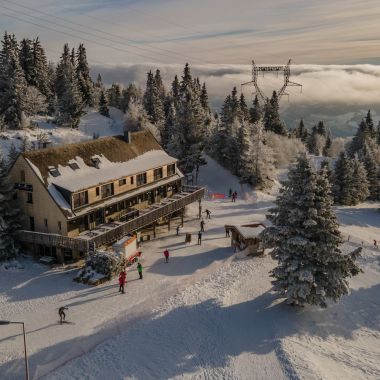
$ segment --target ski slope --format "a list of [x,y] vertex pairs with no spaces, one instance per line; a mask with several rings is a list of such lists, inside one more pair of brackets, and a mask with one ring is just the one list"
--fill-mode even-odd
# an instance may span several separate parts
[[[352,292],[339,304],[332,304],[326,311],[315,308],[291,308],[270,291],[270,278],[268,274],[275,264],[269,256],[253,258],[238,258],[229,246],[223,226],[227,223],[265,222],[265,215],[273,204],[274,196],[241,189],[237,180],[208,157],[208,165],[201,168],[199,179],[211,192],[226,193],[230,187],[238,191],[238,200],[235,204],[227,200],[206,200],[202,206],[211,210],[212,220],[207,220],[202,246],[196,245],[195,235],[199,228],[196,204],[188,210],[188,221],[177,238],[174,228],[158,239],[143,244],[144,278],[139,280],[135,266],[128,272],[126,294],[119,294],[116,280],[97,287],[89,287],[71,282],[77,270],[66,268],[50,270],[37,263],[25,260],[26,270],[0,270],[0,301],[1,319],[25,320],[32,379],[261,379],[380,379],[380,254],[370,246],[374,237],[380,237],[380,217],[374,209],[378,205],[367,203],[355,208],[341,207],[336,210],[345,234],[350,234],[350,241],[344,244],[344,249],[352,251],[364,239],[363,257],[359,260],[365,272],[350,281]],[[18,326],[0,326],[0,379],[17,379],[23,376],[22,341]],[[68,305],[68,320],[75,324],[59,326],[57,311],[60,305]],[[184,245],[185,232],[193,233],[193,243]],[[168,264],[164,263],[163,252],[167,247],[172,255]]]

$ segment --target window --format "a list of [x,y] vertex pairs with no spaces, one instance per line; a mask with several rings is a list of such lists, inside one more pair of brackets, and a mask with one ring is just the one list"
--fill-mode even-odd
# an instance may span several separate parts
[[134,183],[134,176],[130,177],[130,184],[133,185]]
[[96,187],[96,196],[99,196],[100,194],[100,188],[98,187]]
[[45,217],[44,222],[44,226],[47,227],[48,227],[48,221]]
[[20,172],[20,179],[21,183],[25,183],[26,179],[25,181],[25,172],[26,171],[22,170]]
[[59,173],[58,169],[53,166],[48,166],[49,173],[54,177],[56,177],[60,176],[60,171]]
[[94,156],[95,157],[91,157],[91,161],[94,167],[98,169],[99,169],[100,161],[100,159],[98,157]]
[[27,203],[32,204],[33,204],[33,193],[29,192],[27,194]]
[[126,184],[126,178],[122,178],[124,179],[120,179],[119,182],[119,186],[127,185]]
[[70,161],[69,166],[72,170],[77,170],[79,169],[79,165],[75,162],[71,162]]
[[32,231],[36,230],[35,229],[35,226],[34,217],[29,217],[30,229]]
[[84,191],[79,193],[73,194],[73,207],[76,208],[80,207],[87,204],[88,202],[88,192],[86,191]]
[[158,180],[162,178],[163,176],[163,169],[161,168],[157,168],[159,169],[154,169],[154,180]]
[[101,186],[101,198],[105,198],[113,195],[114,193],[114,187],[113,183],[109,183],[111,184],[108,184]]
[[136,180],[137,186],[143,185],[147,183],[147,177],[146,172],[139,174],[136,176]]
[[167,166],[167,173],[168,177],[170,175],[174,175],[176,170],[176,166],[175,164],[171,164]]
[[61,231],[62,227],[61,221],[58,221],[58,227],[59,231]]

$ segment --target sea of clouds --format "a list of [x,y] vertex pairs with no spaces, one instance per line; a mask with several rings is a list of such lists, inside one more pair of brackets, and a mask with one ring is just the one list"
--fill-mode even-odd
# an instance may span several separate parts
[[[291,65],[291,81],[302,84],[302,93],[299,87],[288,87],[288,96],[284,96],[281,101],[281,108],[282,116],[288,127],[293,128],[302,117],[309,128],[319,120],[324,120],[336,136],[345,136],[352,135],[356,129],[358,123],[370,108],[377,124],[380,118],[380,66],[367,64],[351,65],[307,65]],[[247,65],[239,65],[228,64],[224,65],[191,65],[193,76],[199,76],[202,82],[206,82],[209,94],[210,102],[215,110],[219,110],[224,99],[235,85],[241,92],[241,84],[251,80],[251,67]],[[150,70],[160,69],[164,81],[169,86],[175,75],[182,75],[183,66],[177,65],[135,64],[137,65],[120,65],[92,66],[92,73],[94,77],[101,72],[104,83],[110,85],[113,81],[125,84],[133,82],[144,89],[146,80],[146,73]],[[278,74],[268,74],[259,77],[259,84],[266,96],[270,96],[273,90],[280,89],[284,81],[282,73]],[[252,99],[254,87],[245,85],[242,89],[248,101]]]

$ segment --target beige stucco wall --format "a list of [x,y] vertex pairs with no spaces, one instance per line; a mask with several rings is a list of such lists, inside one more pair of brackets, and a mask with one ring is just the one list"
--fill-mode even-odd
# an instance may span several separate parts
[[[137,175],[134,175],[133,184],[131,184],[131,177],[124,177],[107,183],[114,183],[114,196],[128,192],[137,188],[141,186],[137,186],[137,178],[136,180]],[[86,206],[102,201],[101,194],[101,188],[100,190],[101,185],[99,185],[88,189],[88,203]],[[146,171],[147,175],[147,183],[145,184],[150,184],[155,182],[154,177],[154,169]],[[167,167],[166,165],[162,167],[163,171],[162,179],[167,177]],[[119,179],[126,178],[126,184],[119,186]],[[96,188],[99,187],[99,194],[100,195],[96,196]],[[160,169],[160,166],[156,167]],[[103,199],[108,199],[107,197]]]
[[[21,171],[24,170],[25,174],[25,183],[33,186],[33,203],[31,204],[27,203],[27,191],[17,190],[18,203],[24,217],[23,220],[23,228],[30,231],[30,226],[29,217],[34,217],[35,225],[35,231],[37,232],[54,233],[63,235],[67,235],[67,226],[66,219],[61,210],[50,195],[39,177],[34,172],[23,156],[20,155],[10,171],[10,179],[12,184],[17,183],[21,183]],[[61,230],[59,230],[58,221],[61,221]],[[44,219],[47,219],[47,227],[45,227]]]

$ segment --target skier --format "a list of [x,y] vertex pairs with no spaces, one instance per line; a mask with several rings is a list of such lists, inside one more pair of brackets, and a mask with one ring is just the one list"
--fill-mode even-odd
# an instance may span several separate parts
[[139,278],[142,279],[143,277],[143,276],[142,272],[143,268],[140,262],[137,264],[137,270],[139,274]]
[[176,230],[177,237],[179,234],[180,225],[177,225]]
[[60,323],[62,324],[65,320],[65,318],[66,314],[65,314],[64,310],[68,310],[68,308],[66,307],[60,307],[58,310],[59,315],[60,319]]
[[119,282],[119,292],[125,293],[126,276],[126,272],[124,270],[120,272],[118,280]]
[[204,229],[204,227],[205,223],[203,219],[202,219],[200,223],[201,231],[202,232],[206,231]]
[[198,233],[198,245],[201,245],[202,237],[202,233],[200,230]]
[[169,260],[169,252],[167,248],[164,252],[164,256],[166,261],[167,264]]
[[211,211],[207,209],[205,210],[206,216],[207,219],[211,219],[211,215],[210,217],[211,213]]

